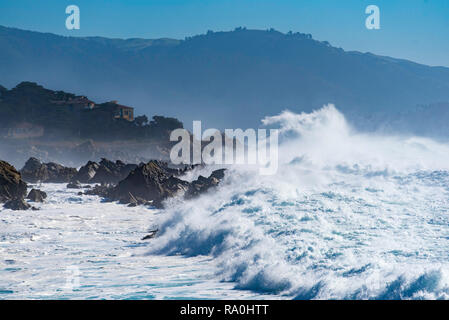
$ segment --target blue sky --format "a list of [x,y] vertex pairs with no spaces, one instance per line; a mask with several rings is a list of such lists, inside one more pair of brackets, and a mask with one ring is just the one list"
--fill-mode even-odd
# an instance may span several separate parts
[[[168,37],[182,39],[186,36],[204,33],[208,30],[219,31],[231,30],[241,25],[251,29],[267,29],[272,27],[283,32],[291,30],[295,32],[311,33],[315,39],[329,41],[332,45],[349,50],[368,51],[378,54],[408,59],[425,64],[449,66],[449,0],[259,0],[69,0],[0,0],[0,25],[37,31],[76,36],[101,36],[127,38],[134,37],[153,38]],[[65,30],[65,7],[71,4],[79,5],[81,13],[81,30]],[[365,28],[365,7],[371,4],[377,5],[380,9],[381,30],[369,30]]]

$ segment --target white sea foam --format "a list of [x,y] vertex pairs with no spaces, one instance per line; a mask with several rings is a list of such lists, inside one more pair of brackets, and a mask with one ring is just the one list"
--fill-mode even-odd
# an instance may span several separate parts
[[287,111],[277,116],[264,119],[266,125],[279,125],[282,135],[278,173],[273,176],[260,176],[252,168],[235,166],[229,169],[226,179],[219,190],[180,204],[173,201],[165,214],[158,217],[161,230],[160,236],[153,241],[149,254],[181,254],[186,256],[209,255],[214,257],[217,278],[235,284],[235,288],[246,289],[261,293],[279,294],[289,298],[308,299],[337,298],[381,299],[449,298],[449,215],[449,147],[424,138],[360,134],[352,130],[341,113],[332,105],[309,114],[296,114]]
[[[152,299],[201,298],[205,299],[220,298],[262,298],[254,293],[233,290],[232,285],[224,285],[214,278],[214,266],[210,257],[202,256],[187,258],[172,256],[144,256],[151,242],[139,240],[152,228],[153,222],[159,211],[143,207],[131,208],[114,203],[102,203],[97,196],[77,196],[78,190],[66,189],[64,184],[45,184],[39,187],[48,193],[49,197],[45,204],[34,204],[42,209],[38,211],[14,211],[0,209],[0,299]],[[79,271],[79,287],[68,287],[74,269]]]

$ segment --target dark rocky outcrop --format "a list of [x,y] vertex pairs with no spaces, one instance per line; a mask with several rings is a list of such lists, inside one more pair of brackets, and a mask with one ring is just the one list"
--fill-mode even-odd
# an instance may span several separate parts
[[121,197],[120,202],[120,203],[124,204],[128,204],[129,207],[136,206],[139,204],[139,200],[134,197],[129,191],[128,194],[125,195]]
[[77,172],[78,171],[74,168],[65,167],[61,165],[54,163],[46,163],[47,166],[49,174],[49,179],[44,182],[55,183],[65,183],[70,182],[72,178]]
[[20,174],[13,166],[6,162],[0,160],[0,202],[6,202],[15,199],[23,199],[26,195],[27,189],[27,185],[22,179]]
[[120,181],[124,179],[128,176],[130,172],[137,168],[137,165],[133,164],[126,164],[118,159],[116,162],[114,162],[103,158],[100,162],[97,170],[95,176],[88,182],[95,183],[107,183],[116,184]]
[[166,171],[159,161],[151,161],[146,164],[141,165],[130,173],[127,178],[119,182],[119,184],[112,190],[110,194],[114,200],[118,200],[124,203],[131,203],[130,194],[135,199],[150,202],[155,206],[160,207],[163,200],[169,197],[174,196],[180,192],[185,192],[188,186],[188,182],[178,179]]
[[113,187],[114,186],[104,185],[95,185],[94,187],[86,191],[84,194],[89,195],[96,195],[104,198],[107,200],[109,200],[110,194]]
[[87,164],[80,168],[78,172],[72,179],[72,181],[78,181],[82,183],[88,183],[95,175],[99,167],[99,164],[95,162],[91,161],[90,160]]
[[220,181],[224,178],[225,169],[219,169],[214,171],[213,171],[211,175],[207,178],[200,175],[197,180],[191,182],[185,196],[187,198],[192,198],[198,196],[203,193],[207,191],[212,187],[214,187],[218,185]]
[[131,207],[143,204],[158,207],[162,207],[163,200],[183,193],[187,198],[191,198],[205,192],[216,185],[223,179],[225,169],[216,170],[207,178],[201,176],[196,180],[190,183],[180,179],[174,175],[185,171],[185,169],[173,169],[163,162],[154,160],[145,164],[141,164],[130,173],[125,179],[121,181],[115,186],[110,187],[103,185],[98,185],[84,194],[98,195],[110,201],[118,201]]
[[[55,163],[43,163],[35,158],[30,158],[22,170],[24,176],[31,182],[51,182],[56,183],[70,181],[66,188],[79,189],[85,188],[76,178],[82,178],[84,182],[97,182],[101,184],[87,190],[84,194],[90,195],[97,195],[102,197],[107,201],[118,201],[129,206],[146,205],[152,205],[156,207],[162,207],[162,203],[165,199],[179,195],[183,195],[187,198],[195,197],[207,191],[212,187],[217,186],[224,176],[225,169],[215,170],[208,178],[201,176],[195,181],[189,182],[179,179],[177,176],[193,168],[192,166],[179,168],[170,168],[166,162],[155,160],[138,165],[126,164],[120,161],[113,162],[103,158],[100,163],[88,162],[79,172],[72,168],[67,168]],[[7,202],[4,207],[16,210],[25,210],[31,207],[24,200],[28,186],[21,178],[21,174],[12,166],[0,160],[0,202]],[[47,196],[45,192],[33,188],[26,198],[35,202],[43,202]],[[78,192],[79,196],[84,193]]]
[[28,199],[34,202],[45,202],[43,201],[47,198],[47,194],[44,192],[38,189],[34,189],[34,187],[29,193],[27,197],[27,199]]
[[73,181],[75,182],[71,182],[67,184],[66,188],[71,189],[81,189],[82,187],[79,181]]
[[53,183],[67,183],[77,174],[77,170],[74,168],[65,167],[59,164],[51,162],[49,163],[43,163],[39,160],[33,157],[32,156],[25,164],[21,171],[22,176],[25,181],[32,183],[40,182]]
[[187,172],[192,170],[197,167],[202,166],[201,164],[189,165],[178,165],[174,167],[170,167],[168,163],[164,161],[154,160],[152,160],[156,163],[164,170],[167,174],[175,176],[179,176]]
[[131,171],[138,167],[134,164],[126,164],[118,159],[116,162],[114,162],[104,158],[98,163],[90,161],[84,166],[80,168],[79,172],[73,177],[73,181],[78,181],[82,183],[89,183],[112,184],[116,184],[120,181],[126,178]]
[[47,180],[48,178],[48,172],[46,166],[37,159],[33,157],[32,157],[28,159],[21,171],[21,174],[26,181],[30,183],[35,183],[41,181]]
[[146,240],[154,238],[159,230],[157,229],[155,230],[149,231],[149,234],[143,237],[141,240]]
[[27,210],[31,208],[31,206],[22,198],[16,198],[18,199],[13,199],[8,201],[4,204],[4,208],[6,209],[17,210]]

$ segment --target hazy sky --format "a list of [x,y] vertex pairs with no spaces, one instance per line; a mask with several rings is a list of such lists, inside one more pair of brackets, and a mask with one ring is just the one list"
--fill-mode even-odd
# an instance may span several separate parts
[[[449,66],[449,0],[259,0],[69,0],[0,0],[0,25],[38,31],[77,36],[98,36],[128,38],[134,37],[151,38],[168,37],[182,39],[186,36],[204,33],[208,30],[219,31],[227,31],[239,26],[244,26],[251,29],[267,29],[272,27],[283,32],[291,30],[295,32],[311,33],[315,39],[329,41],[332,45],[349,50],[368,51],[378,54],[408,59],[425,64]],[[81,29],[68,31],[65,27],[66,14],[65,7],[72,4],[78,5],[81,12]],[[365,8],[372,3],[380,8],[381,30],[369,30],[365,28]]]

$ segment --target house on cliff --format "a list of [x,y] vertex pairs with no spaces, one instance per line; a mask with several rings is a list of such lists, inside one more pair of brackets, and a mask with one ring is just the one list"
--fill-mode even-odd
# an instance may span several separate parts
[[134,121],[134,108],[132,107],[127,106],[119,104],[118,103],[117,101],[111,101],[112,106],[113,104],[114,112],[114,118],[119,119],[124,119],[130,121]]

